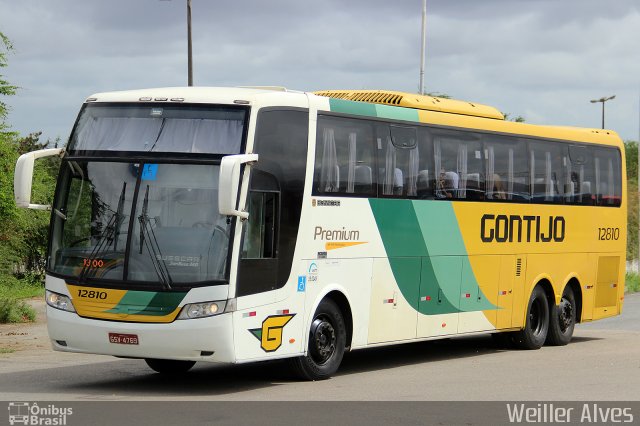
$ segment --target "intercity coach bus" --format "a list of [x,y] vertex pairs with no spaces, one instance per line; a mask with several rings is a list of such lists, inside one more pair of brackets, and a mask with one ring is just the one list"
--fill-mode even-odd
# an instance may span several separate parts
[[[95,94],[85,101],[65,149],[51,149],[25,154],[17,161],[14,185],[18,206],[51,210],[46,286],[48,330],[54,350],[144,359],[151,368],[162,373],[186,372],[197,362],[238,363],[287,358],[302,379],[326,379],[336,372],[346,350],[488,332],[520,348],[536,349],[544,345],[565,345],[571,340],[575,324],[620,314],[623,304],[626,234],[626,194],[624,150],[620,139],[613,131],[532,125],[507,121],[497,109],[473,103],[388,91],[329,91],[306,93],[277,88],[165,88]],[[63,159],[52,206],[30,204],[34,159],[54,155]]]

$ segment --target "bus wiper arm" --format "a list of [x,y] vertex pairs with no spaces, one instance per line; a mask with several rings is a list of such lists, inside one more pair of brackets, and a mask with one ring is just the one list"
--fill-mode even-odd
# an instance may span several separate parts
[[138,218],[140,225],[140,254],[142,254],[143,246],[146,246],[153,265],[154,270],[164,287],[168,290],[172,290],[173,281],[163,256],[158,242],[150,222],[148,215],[148,202],[149,186],[147,185],[141,213]]
[[[117,239],[119,235],[119,229],[124,219],[122,212],[125,199],[126,186],[126,182],[123,182],[121,193],[117,208],[110,218],[103,232],[99,235],[98,244],[95,246],[90,254],[87,262],[85,262],[79,276],[80,280],[86,279],[89,271],[95,268],[94,265],[94,261],[102,254],[108,246],[109,241],[114,237]],[[116,248],[116,243],[114,243],[114,251]]]

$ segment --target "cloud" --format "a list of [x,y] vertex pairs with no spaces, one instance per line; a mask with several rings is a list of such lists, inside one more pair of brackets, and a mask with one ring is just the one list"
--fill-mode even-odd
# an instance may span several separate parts
[[[601,110],[588,99],[614,94],[618,97],[607,105],[607,126],[617,130],[625,139],[637,138],[640,61],[636,52],[640,31],[640,10],[636,0],[617,0],[604,6],[601,0],[428,0],[426,90],[492,105],[536,123],[599,127]],[[348,1],[240,0],[231,2],[193,1],[194,78],[197,85],[282,85],[301,90],[317,90],[327,88],[379,88],[414,92],[418,90],[421,0],[356,0]],[[112,0],[108,1],[44,0],[0,0],[0,30],[12,39],[17,49],[3,72],[10,81],[22,87],[19,95],[7,100],[13,107],[10,118],[15,128],[23,133],[42,129],[47,137],[67,137],[82,100],[91,93],[134,88],[182,85],[186,83],[186,0]]]

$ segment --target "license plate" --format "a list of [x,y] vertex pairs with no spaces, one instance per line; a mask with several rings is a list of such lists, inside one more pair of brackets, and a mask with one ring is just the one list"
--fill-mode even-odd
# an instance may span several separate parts
[[110,343],[118,344],[139,345],[139,340],[137,335],[133,334],[109,333],[109,334],[109,339]]

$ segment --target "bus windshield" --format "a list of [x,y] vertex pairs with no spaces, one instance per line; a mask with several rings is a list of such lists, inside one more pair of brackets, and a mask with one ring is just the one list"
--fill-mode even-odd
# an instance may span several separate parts
[[53,273],[85,282],[98,279],[103,280],[142,282],[150,286],[159,285],[168,290],[177,286],[225,280],[230,226],[218,210],[218,180],[219,166],[209,165],[135,163],[69,160],[63,163],[60,185],[54,207],[52,238],[48,269]]

